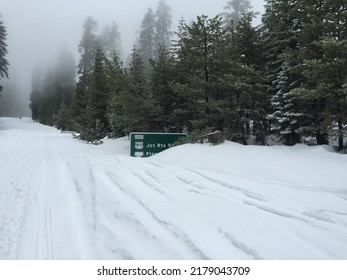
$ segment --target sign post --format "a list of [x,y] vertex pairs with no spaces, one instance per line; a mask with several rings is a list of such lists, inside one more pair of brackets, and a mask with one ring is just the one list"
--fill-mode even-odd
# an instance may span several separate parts
[[169,148],[173,146],[178,139],[183,137],[187,137],[187,134],[183,133],[161,133],[139,132],[134,132],[130,134],[130,150],[131,156],[138,157],[148,157],[158,153]]

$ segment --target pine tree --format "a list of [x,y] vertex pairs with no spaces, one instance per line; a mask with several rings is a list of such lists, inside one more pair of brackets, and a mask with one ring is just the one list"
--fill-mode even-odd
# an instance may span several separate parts
[[89,103],[94,109],[93,115],[93,119],[99,120],[100,126],[106,130],[108,127],[108,122],[106,116],[108,96],[109,94],[109,87],[106,70],[104,53],[103,55],[101,49],[98,49],[95,57],[94,68],[92,75],[93,80],[92,81],[91,88],[89,94]]
[[115,54],[112,61],[107,63],[107,70],[109,74],[110,80],[110,93],[108,103],[107,112],[107,116],[110,127],[110,137],[113,138],[124,136],[124,127],[125,127],[123,114],[121,105],[119,100],[122,92],[127,86],[127,78],[125,75],[122,63],[119,57]]
[[138,50],[134,46],[131,56],[130,68],[129,68],[126,79],[119,98],[119,104],[122,108],[122,113],[121,115],[125,133],[129,133],[135,131],[158,131],[158,124],[157,122],[159,111],[154,105],[152,96],[148,90],[147,82],[144,75],[142,59]]
[[75,61],[73,55],[64,47],[59,54],[57,58],[57,64],[55,67],[55,78],[57,90],[57,93],[59,101],[58,108],[63,104],[70,108],[72,101],[73,96],[75,89],[75,80],[76,76],[75,65]]
[[115,54],[120,55],[121,51],[121,37],[118,26],[114,21],[111,26],[106,25],[103,29],[101,35],[97,37],[98,44],[106,58],[110,60],[112,60]]
[[191,121],[195,115],[197,115],[194,103],[193,89],[191,87],[191,70],[189,59],[187,42],[189,38],[188,26],[184,18],[180,18],[178,29],[175,33],[177,39],[173,40],[172,51],[175,60],[174,67],[175,76],[171,77],[175,80],[171,85],[173,92],[177,97],[174,105],[173,106],[173,115],[172,119],[174,124],[173,125],[177,131],[187,131],[191,132],[193,129]]
[[236,78],[234,86],[240,94],[240,119],[244,119],[243,131],[245,135],[242,139],[249,139],[251,134],[255,135],[255,142],[258,144],[265,144],[265,128],[266,124],[267,100],[265,89],[265,82],[263,72],[264,68],[262,56],[261,41],[261,37],[259,28],[253,27],[252,24],[253,17],[249,14],[244,14],[237,25],[234,37],[236,52],[239,58],[235,60],[236,66],[232,72],[234,77]]
[[85,21],[83,27],[84,31],[78,50],[82,54],[78,66],[78,74],[81,75],[81,81],[84,86],[88,87],[91,82],[91,75],[93,68],[93,64],[97,48],[97,42],[95,32],[97,28],[97,23],[92,17],[88,17]]
[[228,11],[223,13],[222,14],[224,18],[224,26],[226,27],[230,26],[230,25],[232,21],[235,26],[237,26],[241,19],[244,15],[250,15],[253,17],[255,17],[257,13],[252,12],[252,6],[250,2],[250,0],[230,0],[224,8],[224,9]]
[[264,56],[266,64],[266,72],[268,87],[267,92],[270,103],[271,110],[268,117],[271,132],[276,136],[277,140],[283,140],[286,145],[293,145],[300,142],[304,132],[303,127],[310,123],[309,117],[301,108],[308,106],[305,101],[300,101],[295,93],[295,89],[300,85],[303,79],[302,74],[302,64],[298,56],[300,48],[299,40],[301,35],[302,25],[301,21],[298,16],[298,4],[296,0],[288,1],[276,1],[268,0],[266,6],[266,10],[263,16],[263,36]]
[[[8,78],[8,68],[9,64],[6,58],[7,51],[6,36],[7,36],[6,29],[2,20],[1,19],[1,14],[0,16],[0,79],[5,77]],[[2,87],[0,84],[0,92],[2,91]],[[0,96],[1,98],[1,94]]]
[[32,114],[32,119],[35,121],[39,121],[40,114],[41,110],[41,106],[43,97],[43,68],[42,66],[39,62],[34,68],[32,74],[31,86],[32,88],[30,96],[30,106],[29,104]]
[[171,34],[172,36],[171,27],[171,11],[170,7],[166,4],[165,0],[160,0],[158,4],[158,5],[155,16],[156,16],[155,26],[154,47],[156,51],[160,46],[164,46],[169,49],[171,42]]
[[80,139],[90,142],[104,138],[106,136],[108,128],[108,121],[106,113],[107,111],[107,104],[109,96],[109,85],[106,73],[105,59],[106,59],[100,48],[98,48],[96,54],[93,65],[93,70],[91,76],[92,79],[90,87],[86,90],[86,98],[87,102],[85,111],[82,114],[84,118],[83,123],[83,127],[80,127]]
[[[191,26],[186,25],[182,31],[185,37],[180,41],[181,49],[178,54],[180,58],[181,69],[186,77],[187,88],[181,87],[176,89],[181,91],[183,98],[189,103],[194,102],[194,115],[190,122],[195,129],[202,129],[209,127],[216,130],[220,125],[220,120],[214,107],[214,100],[219,100],[218,81],[218,77],[224,70],[223,47],[225,43],[222,26],[222,21],[220,17],[216,17],[210,19],[206,16],[198,16],[196,21],[193,22]],[[186,96],[187,90],[190,96]]]
[[174,109],[177,102],[177,96],[174,92],[172,86],[175,77],[174,60],[172,56],[167,49],[164,45],[159,47],[157,56],[155,60],[151,60],[151,70],[150,89],[153,96],[153,100],[154,104],[159,108],[160,113],[158,121],[160,130],[165,131],[173,132],[177,132],[176,121],[176,117],[174,113]]
[[327,144],[329,140],[329,136],[333,136],[338,139],[338,149],[343,150],[343,139],[346,135],[345,125],[346,123],[346,93],[345,89],[347,73],[347,62],[346,58],[347,52],[347,3],[344,1],[334,1],[330,0],[321,2],[311,1],[302,3],[302,21],[304,25],[301,44],[306,47],[300,51],[300,59],[304,61],[304,68],[303,72],[305,80],[296,92],[302,100],[307,100],[312,105],[309,109],[312,121],[311,126],[306,129],[316,135],[317,144]]
[[86,116],[88,103],[88,91],[91,85],[92,81],[92,74],[97,47],[97,42],[95,33],[94,33],[97,27],[97,23],[92,17],[88,17],[85,21],[83,28],[84,29],[82,38],[78,49],[81,54],[81,57],[79,62],[78,67],[79,80],[76,86],[75,94],[73,99],[72,110],[72,114],[74,121],[75,130],[79,132],[87,125],[88,121],[88,116]]
[[[33,71],[32,82],[32,88],[30,100],[30,107],[32,111],[32,119],[41,123],[49,125],[56,125],[57,115],[62,117],[62,113],[58,111],[63,107],[67,108],[71,105],[75,82],[75,68],[73,56],[65,49],[63,49],[58,56],[57,63],[55,66],[50,65],[44,72],[42,69],[42,65],[37,65]],[[70,125],[68,129],[72,129]]]
[[156,51],[156,47],[154,39],[155,33],[155,15],[150,7],[142,20],[140,33],[140,37],[138,43],[138,50],[140,54],[143,65],[143,70],[145,79],[147,80],[149,79],[150,67],[149,60],[154,58]]
[[58,111],[59,107],[59,99],[56,88],[55,76],[55,72],[52,66],[46,68],[46,70],[43,79],[43,94],[41,99],[39,119],[39,122],[43,124],[52,126],[53,122],[54,114]]

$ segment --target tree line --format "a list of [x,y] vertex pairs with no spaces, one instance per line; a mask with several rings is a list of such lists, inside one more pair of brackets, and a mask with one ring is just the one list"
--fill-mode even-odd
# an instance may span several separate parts
[[[7,50],[6,38],[7,36],[6,28],[2,20],[1,19],[1,13],[0,15],[0,80],[3,78],[7,78],[9,77],[8,73],[8,69],[9,63],[6,58]],[[1,98],[1,93],[3,89],[3,87],[4,86],[0,85],[0,96]]]
[[85,21],[83,35],[79,46],[80,58],[78,65],[78,80],[76,84],[71,57],[64,65],[69,68],[62,71],[62,64],[43,76],[33,77],[33,87],[31,97],[31,107],[34,119],[67,130],[80,132],[80,138],[91,142],[104,137],[121,137],[133,131],[176,132],[184,130],[195,136],[213,134],[218,136],[217,141],[229,140],[245,144],[249,143],[266,144],[269,135],[289,146],[298,143],[325,144],[336,141],[339,151],[344,148],[347,130],[347,3],[342,0],[307,1],[299,0],[267,0],[261,26],[256,26],[252,24],[255,14],[248,0],[229,0],[223,13],[214,17],[200,16],[188,23],[182,18],[175,33],[171,31],[170,7],[164,1],[160,1],[156,10],[148,9],[143,19],[138,41],[134,46],[127,62],[123,63],[120,57],[120,36],[116,24],[105,28],[100,35],[96,34],[97,23],[90,17]]

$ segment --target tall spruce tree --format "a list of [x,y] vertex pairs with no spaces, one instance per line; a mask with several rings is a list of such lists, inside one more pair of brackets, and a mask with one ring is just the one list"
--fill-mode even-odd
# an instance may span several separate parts
[[176,116],[174,114],[174,109],[177,102],[177,96],[173,90],[172,85],[174,83],[175,75],[174,60],[168,49],[164,45],[159,47],[158,52],[156,59],[151,60],[151,71],[150,88],[153,99],[153,102],[157,107],[159,111],[158,121],[159,129],[163,131],[170,132],[177,132],[176,120]]
[[72,106],[72,114],[74,121],[74,129],[79,132],[85,127],[88,120],[89,116],[87,116],[88,96],[87,92],[91,85],[92,81],[92,74],[97,47],[97,43],[96,36],[95,32],[97,28],[97,23],[92,17],[88,17],[85,21],[83,28],[83,33],[81,41],[78,49],[81,55],[80,60],[78,64],[78,68],[79,80],[77,84]]
[[305,109],[310,113],[312,122],[306,129],[316,136],[317,144],[327,144],[331,135],[338,139],[338,149],[343,150],[343,139],[346,135],[346,92],[345,88],[347,79],[347,63],[346,59],[347,51],[347,3],[344,1],[311,1],[301,2],[301,19],[303,27],[300,44],[303,46],[300,52],[300,59],[304,61],[303,74],[305,79],[296,92],[301,99],[307,101],[311,106]]
[[131,56],[130,66],[127,73],[127,78],[125,82],[119,98],[119,104],[122,108],[122,115],[124,126],[124,132],[129,133],[135,131],[158,131],[158,125],[157,120],[159,111],[154,105],[151,93],[148,90],[148,86],[145,78],[143,69],[144,69],[142,58],[138,50],[134,46]]
[[125,127],[122,109],[122,107],[119,100],[122,92],[127,86],[127,78],[124,71],[122,63],[118,55],[115,54],[112,61],[107,61],[106,70],[108,71],[110,80],[110,93],[108,101],[107,112],[107,116],[110,128],[110,137],[115,138],[119,137],[124,136],[124,127]]
[[[62,115],[59,111],[63,106],[65,108],[71,105],[72,97],[74,91],[75,79],[75,66],[73,56],[65,49],[60,52],[57,58],[57,65],[50,65],[44,72],[42,69],[42,65],[38,64],[33,71],[32,82],[32,88],[30,101],[31,101],[30,105],[32,112],[32,118],[35,120],[48,125],[57,125],[57,122],[62,123],[58,118],[58,115],[61,119]],[[59,124],[57,128],[62,128]]]
[[58,62],[55,71],[56,88],[58,97],[58,106],[59,110],[55,114],[54,120],[54,124],[58,129],[65,130],[74,130],[71,112],[72,101],[74,96],[75,90],[75,77],[76,79],[75,61],[73,56],[65,47],[60,53],[58,57]]
[[149,60],[154,58],[156,51],[156,47],[154,39],[155,35],[155,27],[156,29],[155,22],[156,24],[155,15],[152,10],[153,9],[149,8],[143,19],[141,24],[140,35],[138,43],[138,50],[140,54],[143,65],[143,70],[145,79],[149,81],[150,71],[150,65]]
[[109,96],[109,84],[106,71],[105,58],[103,53],[99,47],[96,54],[94,64],[94,68],[92,74],[92,81],[90,89],[88,91],[88,105],[87,109],[89,112],[89,123],[88,127],[89,129],[88,135],[93,139],[86,139],[90,141],[100,139],[106,136],[108,129],[108,120],[106,115],[107,109],[107,104]]
[[121,51],[121,37],[118,26],[114,21],[110,26],[106,25],[103,29],[101,34],[97,37],[98,43],[98,47],[100,47],[103,53],[107,59],[112,60],[115,54],[120,55]]
[[[1,19],[1,13],[0,15],[0,79],[6,77],[8,78],[8,68],[9,64],[6,58],[7,50],[6,37],[7,35],[5,26],[2,20]],[[2,87],[0,84],[0,92],[2,91]]]
[[166,46],[164,47],[169,48],[171,43],[171,34],[172,36],[171,27],[171,10],[167,3],[166,4],[165,0],[160,0],[155,14],[156,18],[155,25],[154,46],[156,51],[160,46]]
[[193,129],[191,121],[196,114],[194,103],[193,90],[190,85],[191,83],[191,69],[189,59],[187,42],[189,38],[188,26],[184,18],[181,18],[176,33],[175,31],[176,38],[173,42],[172,46],[172,50],[175,62],[174,63],[175,74],[173,77],[174,81],[171,85],[172,90],[177,97],[174,107],[173,115],[174,125],[177,131],[184,130],[192,131]]
[[57,92],[59,100],[59,107],[63,104],[67,105],[68,107],[71,106],[73,96],[75,89],[75,79],[76,77],[75,62],[74,58],[71,52],[67,48],[63,48],[60,52],[57,58],[57,63],[55,67],[55,77],[57,89]]
[[32,119],[35,121],[39,121],[39,119],[41,111],[41,107],[43,96],[43,77],[44,73],[42,64],[41,63],[37,63],[34,68],[32,74],[31,87],[30,100],[30,104],[29,104],[32,114]]
[[253,17],[257,14],[252,11],[252,6],[250,0],[230,0],[224,8],[227,11],[223,13],[222,14],[224,18],[224,26],[226,27],[230,26],[230,25],[232,21],[235,26],[237,26],[243,16],[249,14],[253,16]]
[[251,14],[244,14],[237,25],[234,37],[236,52],[238,55],[238,59],[235,59],[237,67],[234,68],[232,72],[235,79],[234,88],[236,88],[239,95],[239,107],[240,119],[244,119],[244,123],[242,126],[245,136],[241,139],[249,139],[252,134],[255,136],[255,142],[258,144],[265,144],[265,137],[266,133],[265,128],[266,124],[267,100],[265,89],[265,81],[263,73],[264,68],[262,56],[260,29],[252,26],[252,22],[253,18]]
[[91,82],[91,75],[93,68],[93,64],[97,48],[97,38],[95,34],[97,27],[97,23],[92,17],[88,17],[85,21],[83,27],[83,35],[81,41],[79,45],[78,50],[80,52],[81,56],[80,60],[78,64],[78,73],[84,86],[88,87]]
[[189,80],[185,81],[189,83],[190,93],[195,109],[194,115],[191,121],[192,126],[197,129],[204,129],[208,127],[212,129],[218,129],[220,126],[220,120],[217,112],[214,107],[214,101],[219,99],[218,82],[218,76],[224,71],[223,47],[225,43],[222,26],[222,21],[220,17],[210,18],[206,16],[198,16],[196,20],[189,26],[185,25],[187,35],[183,40],[181,44],[181,59],[180,63],[184,65],[182,69],[187,71],[185,74]]
[[270,103],[271,110],[268,118],[271,132],[276,136],[277,140],[281,140],[288,145],[292,145],[301,142],[301,138],[304,134],[303,127],[310,123],[309,118],[301,108],[307,106],[305,102],[299,100],[297,96],[293,91],[301,84],[302,78],[302,64],[298,56],[300,46],[299,42],[302,25],[300,20],[297,14],[298,10],[298,4],[296,0],[288,1],[279,1],[267,0],[265,6],[266,10],[263,16],[263,40],[264,56],[266,64],[266,77],[268,86],[267,92]]

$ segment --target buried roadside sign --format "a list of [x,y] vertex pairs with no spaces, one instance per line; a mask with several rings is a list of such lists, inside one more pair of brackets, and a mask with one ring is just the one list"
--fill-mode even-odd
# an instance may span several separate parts
[[130,133],[130,152],[131,156],[138,157],[148,157],[158,153],[171,147],[172,147],[177,140],[182,137],[187,137],[187,134],[183,133],[161,133],[139,132]]

